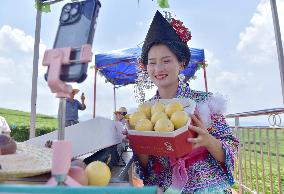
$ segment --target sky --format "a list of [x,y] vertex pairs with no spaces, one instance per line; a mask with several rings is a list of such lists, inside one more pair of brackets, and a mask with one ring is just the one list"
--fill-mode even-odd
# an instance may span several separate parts
[[[210,92],[222,94],[227,101],[227,113],[232,113],[266,109],[270,108],[283,107],[279,68],[271,10],[269,0],[244,0],[234,1],[220,0],[216,1],[208,0],[195,1],[191,0],[169,0],[170,9],[161,9],[155,1],[149,0],[138,1],[134,0],[101,0],[102,5],[99,15],[93,45],[93,53],[99,53],[119,49],[133,47],[143,42],[156,10],[169,11],[187,27],[191,30],[192,36],[189,46],[193,48],[200,48],[205,50],[205,57],[208,64],[207,72],[208,86]],[[0,8],[0,107],[21,110],[29,112],[31,108],[31,95],[33,64],[33,49],[36,11],[33,0],[11,0],[3,2]],[[51,5],[51,13],[42,13],[40,53],[38,81],[37,108],[37,113],[52,115],[57,115],[58,99],[51,93],[43,76],[47,69],[41,65],[44,50],[52,47],[57,29],[60,12],[64,4],[71,1],[66,1]],[[114,109],[113,98],[113,85],[105,82],[104,78],[99,76],[97,83],[97,106],[96,115],[110,118]],[[85,93],[87,109],[79,114],[81,120],[91,119],[93,112],[93,98],[94,70],[89,67],[86,82],[72,85]],[[116,92],[117,107],[124,106],[132,110],[137,106],[133,86],[120,87]],[[204,90],[203,71],[198,71],[196,80],[190,82],[191,89]],[[278,11],[283,41],[284,24],[284,0],[277,0]],[[154,94],[154,90],[148,90],[145,98],[149,98]],[[94,65],[95,57],[92,61],[89,66]]]

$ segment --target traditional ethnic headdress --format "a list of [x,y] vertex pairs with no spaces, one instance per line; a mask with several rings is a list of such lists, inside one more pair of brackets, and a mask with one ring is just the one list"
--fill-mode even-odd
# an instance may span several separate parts
[[145,95],[144,90],[151,88],[153,84],[148,76],[145,68],[148,63],[148,53],[150,49],[153,45],[161,43],[167,45],[172,52],[176,55],[179,61],[184,61],[186,67],[190,60],[190,51],[187,43],[191,38],[191,32],[185,27],[184,27],[182,22],[170,17],[170,15],[167,15],[167,18],[164,18],[162,14],[158,11],[157,11],[153,19],[145,39],[142,49],[141,58],[138,62],[138,77],[136,81],[135,92],[135,96],[137,100],[141,103],[145,101]]
[[166,20],[163,16],[158,10],[154,17],[147,34],[142,48],[141,60],[144,65],[147,65],[148,61],[148,53],[151,47],[155,44],[162,43],[167,45],[173,53],[175,53],[179,61],[185,61],[186,66],[190,59],[190,51],[187,43],[191,38],[191,34],[189,30],[183,26],[182,22],[173,18],[169,17]]

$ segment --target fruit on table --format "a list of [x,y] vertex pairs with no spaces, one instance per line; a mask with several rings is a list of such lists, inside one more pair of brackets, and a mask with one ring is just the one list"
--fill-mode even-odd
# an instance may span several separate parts
[[155,112],[164,112],[165,110],[165,105],[159,101],[157,101],[151,108],[151,113],[153,116]]
[[131,118],[130,117],[130,114],[126,114],[125,117],[127,119]]
[[182,111],[183,109],[183,105],[181,103],[177,102],[173,102],[169,104],[168,104],[165,109],[165,111],[169,118],[170,118],[173,113],[177,111]]
[[138,121],[135,126],[135,130],[144,131],[153,131],[153,125],[151,121],[147,119],[142,119]]
[[82,185],[88,185],[88,178],[86,173],[84,169],[78,166],[71,166],[68,173],[69,176]]
[[138,112],[140,112],[144,113],[144,115],[148,118],[152,117],[151,116],[151,106],[148,104],[144,104],[146,103],[139,105],[138,108]]
[[10,137],[6,135],[0,135],[0,155],[14,154],[16,152],[17,146],[15,140]]
[[185,126],[188,121],[189,117],[187,113],[184,111],[177,111],[172,114],[170,119],[173,124],[176,130],[177,129],[178,129],[184,126]]
[[154,128],[155,131],[165,132],[169,132],[174,131],[174,126],[172,122],[167,118],[162,118],[158,120],[155,125]]
[[94,161],[87,165],[86,169],[85,170],[86,173],[88,178],[89,185],[98,186],[104,186],[108,185],[109,182],[111,177],[111,172],[108,166],[104,163],[100,161]]
[[164,118],[168,118],[165,112],[156,112],[152,115],[151,120],[151,121],[154,125],[159,119]]
[[131,126],[132,127],[134,128],[137,122],[138,121],[142,119],[146,119],[146,117],[144,113],[140,112],[135,112],[131,114],[129,120],[129,122]]

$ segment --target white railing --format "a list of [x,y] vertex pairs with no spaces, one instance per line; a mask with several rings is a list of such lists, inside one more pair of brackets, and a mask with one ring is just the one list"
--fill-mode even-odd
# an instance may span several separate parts
[[[284,127],[281,127],[281,117],[284,112],[284,108],[277,108],[273,109],[270,109],[233,114],[226,115],[227,120],[234,119],[235,125],[231,127],[238,138],[240,142],[236,162],[236,166],[234,175],[239,193],[283,193],[284,175]],[[259,126],[245,126],[241,124],[241,119],[245,120],[249,119],[252,123],[256,118],[261,116],[266,118],[263,123],[267,123],[267,125]]]

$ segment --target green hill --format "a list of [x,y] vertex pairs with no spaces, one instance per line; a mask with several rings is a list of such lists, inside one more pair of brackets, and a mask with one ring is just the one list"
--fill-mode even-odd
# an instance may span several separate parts
[[[23,141],[28,139],[29,137],[30,121],[30,113],[21,111],[2,108],[0,108],[0,116],[3,116],[7,121],[11,129],[12,130],[11,135],[16,141]],[[36,136],[44,134],[50,132],[54,130],[58,127],[58,123],[57,118],[54,117],[41,114],[37,114],[36,119]]]

